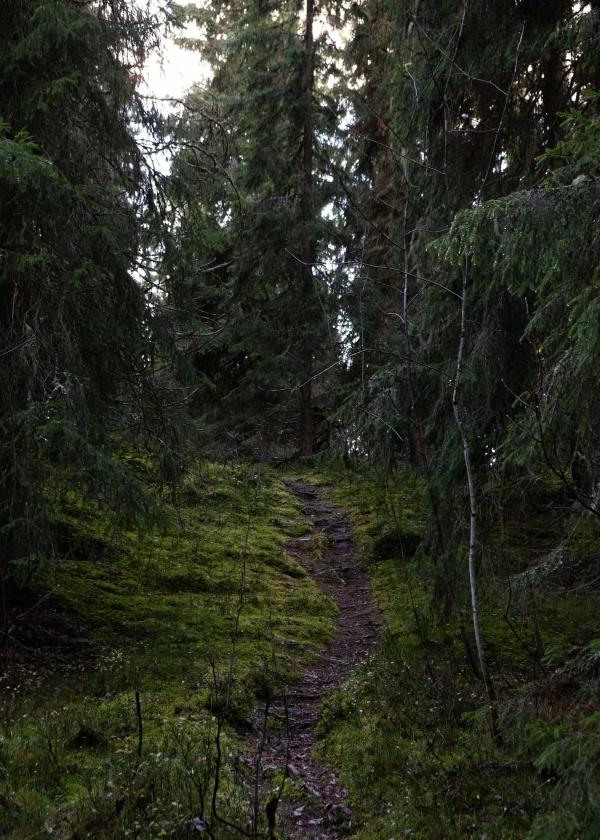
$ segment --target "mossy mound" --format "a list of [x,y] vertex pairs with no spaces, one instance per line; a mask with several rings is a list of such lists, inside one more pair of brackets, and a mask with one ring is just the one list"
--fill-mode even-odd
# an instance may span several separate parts
[[[85,642],[85,653],[69,668],[62,668],[59,652],[48,645],[48,661],[34,659],[10,673],[0,709],[0,835],[10,837],[127,837],[187,836],[191,822],[211,806],[198,800],[202,789],[206,799],[214,768],[216,681],[220,687],[228,682],[227,721],[222,736],[223,761],[219,803],[229,818],[245,823],[248,805],[238,734],[250,729],[253,705],[260,701],[258,685],[287,681],[331,637],[336,610],[284,548],[291,532],[309,532],[295,500],[272,471],[205,463],[189,474],[175,504],[157,491],[159,517],[141,529],[125,531],[115,527],[107,515],[72,492],[56,493],[52,516],[56,550],[55,563],[40,569],[34,584],[38,592],[52,591],[52,607]],[[139,733],[134,691],[140,693],[143,728],[142,756],[137,758]],[[205,783],[199,783],[195,775],[205,773]]]

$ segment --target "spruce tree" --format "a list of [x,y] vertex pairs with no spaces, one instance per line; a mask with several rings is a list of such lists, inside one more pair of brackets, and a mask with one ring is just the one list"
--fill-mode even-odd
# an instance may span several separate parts
[[116,436],[128,431],[149,440],[153,400],[151,383],[153,319],[148,289],[136,272],[152,222],[152,187],[135,132],[143,130],[151,137],[156,116],[147,111],[136,92],[135,78],[157,38],[158,21],[126,2],[84,4],[71,0],[8,0],[0,10],[0,108],[0,334],[2,338],[0,433],[0,541],[3,626],[16,584],[26,582],[38,563],[52,554],[52,542],[45,516],[49,477],[79,488],[95,498],[127,512],[133,486],[111,456]]
[[[310,3],[302,15],[296,3],[277,3],[254,0],[235,7],[216,2],[203,12],[191,12],[206,33],[197,45],[211,61],[214,74],[209,86],[192,92],[184,121],[197,140],[208,123],[219,124],[227,135],[228,149],[214,172],[220,191],[193,172],[195,164],[188,152],[181,155],[176,168],[182,205],[180,236],[186,236],[186,225],[197,217],[197,206],[205,208],[219,242],[212,254],[208,242],[199,264],[227,264],[213,277],[188,277],[188,283],[216,288],[221,299],[217,316],[223,328],[217,340],[221,363],[233,375],[226,392],[218,391],[218,372],[203,363],[218,346],[211,342],[195,360],[216,387],[218,424],[239,440],[253,442],[255,450],[275,438],[291,452],[290,441],[305,455],[313,451],[314,427],[328,410],[326,389],[319,383],[314,399],[313,374],[336,358],[337,340],[328,279],[321,265],[332,233],[322,214],[331,194],[325,175],[329,159],[323,148],[332,142],[335,126],[322,89],[327,71],[324,41],[314,38],[314,10]],[[206,134],[205,159],[216,157]],[[184,180],[196,185],[196,190],[181,190]]]
[[[538,185],[546,172],[535,161],[562,135],[560,115],[597,75],[595,9],[576,10],[568,1],[553,4],[521,3],[509,13],[503,4],[403,3],[370,0],[354,7],[356,21],[348,61],[354,68],[354,152],[349,165],[363,177],[354,183],[348,168],[338,174],[350,187],[348,204],[349,260],[362,267],[352,275],[346,304],[356,347],[362,342],[369,349],[365,361],[355,365],[356,397],[351,411],[362,416],[363,439],[388,459],[408,457],[423,467],[448,523],[456,522],[456,483],[465,480],[459,442],[453,428],[449,383],[455,372],[461,309],[461,284],[458,238],[454,240],[455,267],[450,267],[431,244],[448,230],[459,211]],[[495,285],[491,278],[500,252],[493,251],[470,268],[465,379],[462,394],[476,468],[485,475],[490,456],[500,445],[515,398],[535,375],[536,361],[523,337],[536,298],[519,295],[510,283]],[[445,561],[439,569],[438,595],[450,591],[453,574]],[[438,556],[446,556],[439,541],[447,542],[452,531],[437,527]]]

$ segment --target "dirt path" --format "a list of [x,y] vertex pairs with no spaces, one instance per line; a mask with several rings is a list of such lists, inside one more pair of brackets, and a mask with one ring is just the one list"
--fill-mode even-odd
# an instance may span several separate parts
[[350,525],[346,514],[333,504],[322,499],[314,487],[300,480],[289,480],[285,485],[301,500],[303,513],[311,519],[317,532],[327,535],[329,545],[319,560],[310,549],[310,542],[305,537],[290,540],[286,549],[308,572],[322,589],[336,604],[339,610],[335,637],[332,643],[304,673],[288,694],[289,735],[275,731],[270,733],[263,754],[263,768],[281,766],[289,738],[289,770],[291,778],[302,788],[306,796],[306,803],[295,807],[281,807],[277,820],[285,826],[286,836],[293,840],[336,840],[351,830],[352,814],[347,801],[346,793],[330,769],[316,764],[311,757],[311,751],[317,739],[315,730],[319,703],[324,696],[347,679],[360,661],[372,650],[376,641],[379,617],[371,597],[368,581],[353,551]]

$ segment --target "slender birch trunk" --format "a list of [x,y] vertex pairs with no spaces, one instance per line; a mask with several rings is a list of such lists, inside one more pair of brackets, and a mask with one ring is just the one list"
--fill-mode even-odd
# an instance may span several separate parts
[[458,398],[463,370],[466,338],[466,315],[468,284],[466,261],[463,273],[460,328],[460,335],[455,378],[452,396],[452,405],[455,422],[462,441],[464,462],[467,478],[470,514],[468,561],[468,568],[470,591],[472,620],[477,652],[479,669],[490,702],[495,699],[493,684],[487,669],[485,654],[480,622],[477,581],[475,565],[478,545],[477,522],[477,500],[476,487],[471,457],[471,450],[464,421],[461,412]]

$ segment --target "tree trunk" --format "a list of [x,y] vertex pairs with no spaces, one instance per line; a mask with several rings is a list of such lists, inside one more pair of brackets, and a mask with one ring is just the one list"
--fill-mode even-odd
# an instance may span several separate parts
[[467,269],[465,264],[463,276],[459,348],[452,397],[452,405],[455,422],[462,441],[464,462],[466,471],[470,514],[468,561],[468,569],[471,603],[472,621],[476,645],[478,662],[481,677],[484,683],[488,699],[492,702],[495,698],[494,687],[488,672],[480,622],[477,581],[475,565],[478,544],[477,529],[477,500],[475,480],[471,457],[471,450],[465,425],[462,417],[458,400],[458,395],[462,374],[466,336],[466,310],[468,286],[467,281]]
[[314,0],[306,0],[306,14],[304,44],[304,121],[303,128],[301,212],[302,238],[301,334],[300,437],[301,455],[310,456],[313,451],[312,383],[313,369],[313,351],[311,337],[311,321],[315,315],[314,308],[313,268],[316,255],[314,235],[311,229],[313,221],[313,163],[314,141],[313,110],[314,68]]

